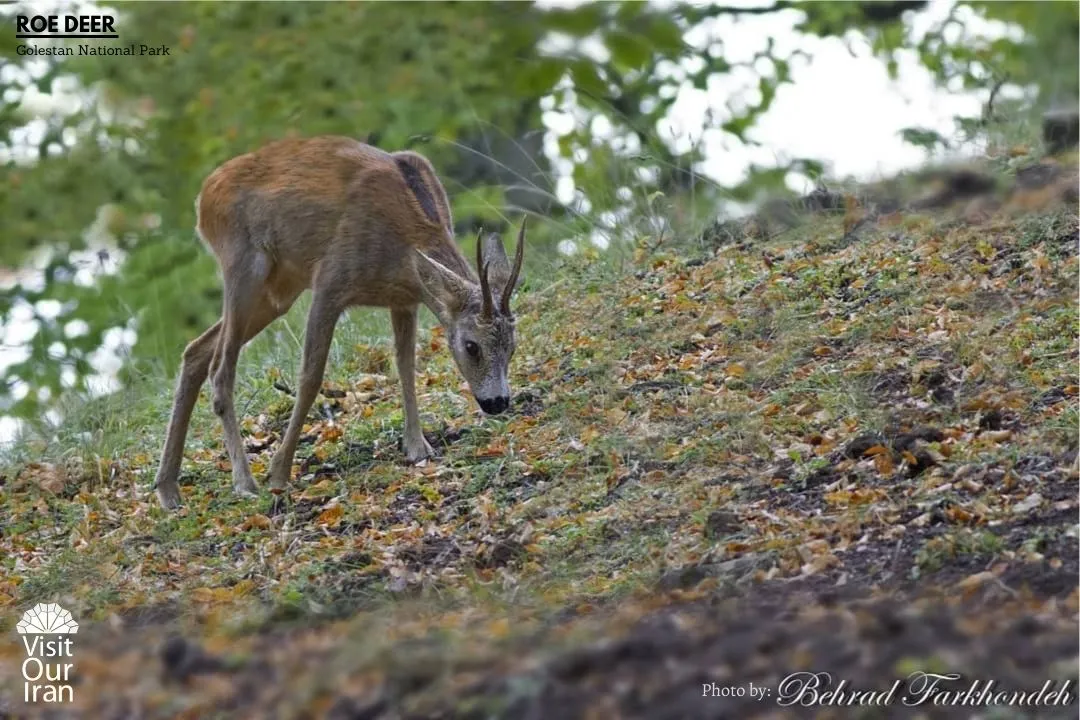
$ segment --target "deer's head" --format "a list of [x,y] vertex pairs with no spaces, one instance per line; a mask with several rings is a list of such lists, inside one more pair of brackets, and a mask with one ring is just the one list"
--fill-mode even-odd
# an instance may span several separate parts
[[445,329],[450,349],[460,371],[467,381],[481,409],[488,414],[498,414],[509,408],[511,396],[508,380],[508,366],[515,349],[515,321],[510,306],[510,299],[519,282],[524,250],[525,224],[523,219],[512,267],[497,234],[477,237],[477,270],[479,283],[461,276],[421,252],[417,266],[425,294],[430,300],[429,305]]

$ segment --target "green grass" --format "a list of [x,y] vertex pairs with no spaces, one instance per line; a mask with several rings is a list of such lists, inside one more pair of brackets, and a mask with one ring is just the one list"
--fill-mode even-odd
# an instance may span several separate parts
[[973,532],[969,531],[962,531],[957,534],[932,538],[926,541],[916,554],[915,563],[916,576],[920,573],[932,572],[941,568],[951,561],[959,559],[969,559],[988,562],[1000,553],[1005,547],[1001,538],[993,533],[984,531]]
[[[49,461],[69,474],[59,494],[49,487],[55,471],[13,461],[0,495],[6,511],[0,601],[17,608],[48,597],[88,620],[175,603],[183,627],[206,638],[228,637],[232,652],[278,629],[332,633],[335,661],[349,673],[382,662],[381,651],[413,640],[442,658],[496,657],[510,639],[535,635],[552,648],[569,639],[543,635],[556,618],[657,599],[664,574],[741,559],[773,579],[795,579],[826,550],[848,560],[845,548],[865,537],[870,551],[891,557],[902,513],[947,505],[985,522],[1011,522],[1020,496],[986,474],[972,490],[951,481],[964,464],[1005,475],[1028,458],[1048,458],[1064,478],[1063,452],[1076,446],[1076,255],[1041,265],[1039,248],[1076,227],[1076,210],[1058,205],[1016,216],[1004,210],[985,227],[967,226],[948,213],[908,216],[899,242],[895,225],[869,224],[845,241],[839,217],[813,218],[780,237],[707,252],[692,241],[639,254],[626,269],[579,255],[546,277],[534,277],[519,301],[519,348],[512,365],[512,388],[537,398],[533,414],[491,418],[478,415],[446,350],[422,351],[420,394],[425,431],[455,436],[435,462],[408,467],[397,448],[402,416],[385,311],[357,310],[337,327],[326,384],[352,390],[365,372],[388,376],[369,380],[370,400],[336,410],[341,439],[301,445],[297,460],[311,459],[307,474],[292,480],[288,512],[270,517],[270,500],[233,497],[219,427],[202,395],[188,439],[183,470],[184,511],[167,515],[149,491],[171,400],[171,383],[148,378],[124,393],[73,409],[55,441],[22,447],[25,460]],[[301,304],[243,351],[236,401],[249,432],[279,428],[292,404],[272,383],[294,383],[305,307]],[[911,533],[919,548],[908,569],[924,582],[1019,549],[963,519]],[[909,478],[903,456],[844,458],[846,443],[868,432],[898,433],[924,424],[948,431],[943,440],[916,449],[939,454],[933,466]],[[1018,265],[992,277],[977,246],[984,239],[1018,254]],[[979,421],[990,408],[1017,422],[1015,432],[986,431]],[[732,513],[739,531],[713,536],[706,526],[716,510]],[[986,285],[1009,293],[1016,303],[985,303]],[[296,702],[318,695],[327,679],[312,679]],[[954,401],[934,400],[934,383],[944,383]],[[253,465],[267,466],[273,445],[252,455]],[[317,407],[307,419],[316,434],[324,422]],[[421,348],[434,337],[426,313]]]

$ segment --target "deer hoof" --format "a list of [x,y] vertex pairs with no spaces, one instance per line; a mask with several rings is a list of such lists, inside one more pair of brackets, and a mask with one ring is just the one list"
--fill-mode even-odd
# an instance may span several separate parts
[[155,489],[156,495],[162,507],[166,510],[173,510],[178,509],[181,505],[181,499],[178,487],[175,483],[170,484],[158,484]]
[[275,462],[272,460],[266,480],[267,485],[271,490],[271,492],[284,490],[290,480],[291,470],[291,466],[286,468],[279,467],[280,463]]
[[258,493],[258,487],[252,477],[248,476],[239,478],[234,482],[234,493],[241,497],[246,497],[250,498],[257,497]]
[[419,442],[407,445],[405,452],[406,460],[410,463],[415,463],[433,456],[434,452],[429,443],[421,436]]

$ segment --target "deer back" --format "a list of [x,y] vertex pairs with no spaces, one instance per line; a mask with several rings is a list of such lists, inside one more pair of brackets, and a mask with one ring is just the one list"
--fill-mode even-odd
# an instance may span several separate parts
[[199,233],[225,268],[242,250],[257,249],[271,258],[276,276],[286,275],[309,288],[320,265],[354,293],[350,303],[382,305],[416,304],[419,294],[412,248],[424,251],[467,279],[475,275],[453,240],[452,219],[446,193],[431,164],[424,157],[409,151],[389,153],[347,137],[322,136],[307,139],[293,138],[273,142],[256,151],[236,157],[217,168],[205,181],[197,201]]

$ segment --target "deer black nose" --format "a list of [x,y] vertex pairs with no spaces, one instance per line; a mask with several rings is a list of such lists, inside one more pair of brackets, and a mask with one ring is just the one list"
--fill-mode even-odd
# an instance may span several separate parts
[[510,404],[510,399],[506,396],[493,397],[495,398],[478,399],[478,403],[483,411],[488,414],[495,415],[500,414],[508,408]]

